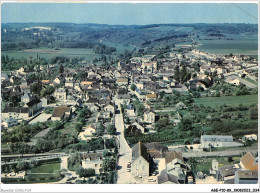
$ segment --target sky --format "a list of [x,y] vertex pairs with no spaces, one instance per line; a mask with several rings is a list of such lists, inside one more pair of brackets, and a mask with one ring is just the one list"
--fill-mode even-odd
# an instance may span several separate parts
[[144,25],[151,24],[174,23],[258,23],[258,9],[257,4],[247,3],[234,3],[230,4],[224,3],[169,3],[135,3],[137,4],[131,3],[3,3],[1,9],[1,23],[20,22],[20,23],[37,22],[58,22],[81,23],[93,23],[115,25]]

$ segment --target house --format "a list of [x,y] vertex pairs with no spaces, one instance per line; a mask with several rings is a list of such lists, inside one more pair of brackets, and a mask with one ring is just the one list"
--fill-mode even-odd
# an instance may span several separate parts
[[257,135],[256,134],[253,134],[249,135],[244,135],[242,139],[244,140],[242,141],[257,141]]
[[100,111],[97,116],[96,121],[96,123],[100,122],[105,123],[113,123],[114,119],[112,113],[108,111]]
[[149,109],[147,109],[144,113],[144,122],[149,123],[155,123],[155,112],[153,110]]
[[21,98],[21,102],[26,103],[30,102],[32,99],[32,95],[29,93],[24,93],[24,94]]
[[240,84],[240,80],[237,78],[233,79],[229,81],[230,84],[239,85]]
[[72,108],[70,107],[64,106],[60,106],[58,107],[54,107],[53,113],[51,117],[51,120],[54,121],[59,120],[59,121],[63,119],[68,117],[68,118],[70,117],[72,113]]
[[155,70],[157,70],[157,61],[150,62],[146,61],[147,62],[142,62],[142,66],[141,67],[145,70],[153,72]]
[[200,148],[204,148],[219,147],[230,147],[243,146],[244,144],[240,142],[233,141],[233,139],[232,135],[201,135],[201,143]]
[[136,116],[135,112],[135,108],[133,104],[129,103],[131,104],[127,105],[126,109],[124,109],[124,113],[130,118],[135,118]]
[[186,165],[185,166],[184,161],[182,155],[182,154],[175,151],[171,151],[169,152],[164,152],[163,155],[164,159],[165,157],[165,161],[167,173],[168,173],[172,175],[177,176],[178,181],[183,184],[186,182],[187,171],[188,169]]
[[91,112],[99,112],[101,108],[98,104],[89,103],[87,104],[86,105]]
[[104,106],[104,111],[107,111],[112,113],[113,115],[115,112],[115,108],[113,103],[109,103],[108,105]]
[[98,99],[96,98],[90,98],[86,101],[85,105],[86,104],[87,106],[93,104],[98,104]]
[[131,125],[137,126],[135,127],[140,130],[141,130],[142,133],[145,133],[145,128],[136,121]]
[[65,88],[66,87],[74,88],[74,84],[73,81],[69,80],[66,80],[65,84]]
[[134,93],[137,97],[139,100],[144,101],[146,98],[146,93],[141,90],[140,90],[136,88],[136,91],[135,89]]
[[257,184],[258,182],[258,171],[252,170],[239,170],[235,172],[235,177],[234,184]]
[[240,85],[240,79],[238,77],[234,76],[229,76],[231,77],[226,77],[225,81],[230,84],[236,85]]
[[86,169],[89,168],[91,168],[95,170],[95,174],[100,174],[102,172],[103,158],[103,153],[85,153],[83,154],[82,167]]
[[12,117],[12,118],[19,119],[25,119],[30,117],[31,115],[32,117],[32,109],[31,109],[28,107],[6,107],[2,110],[1,115],[1,119],[4,120],[5,120]]
[[36,98],[34,98],[34,99],[27,103],[26,103],[24,107],[30,107],[28,108],[32,109],[32,113],[34,114],[39,110],[42,108],[42,101],[40,99]]
[[111,103],[111,102],[110,98],[103,98],[98,101],[98,102],[101,107],[104,107],[110,104],[114,105]]
[[221,182],[227,183],[227,181],[230,183],[234,183],[235,172],[239,169],[239,166],[236,164],[232,165],[228,165],[220,167],[218,167],[218,171],[216,171],[216,177],[218,181],[223,181]]
[[41,83],[46,86],[50,85],[51,81],[49,80],[42,80]]
[[56,99],[61,102],[66,102],[67,98],[67,93],[66,89],[62,88],[59,88],[53,92],[55,93],[53,94]]
[[157,99],[157,95],[155,94],[147,94],[146,97],[146,101],[155,101]]
[[93,82],[91,81],[83,81],[80,83],[82,87],[84,87],[91,88],[93,84]]
[[45,107],[49,104],[49,99],[45,97],[44,96],[41,100],[42,102],[42,106]]
[[240,164],[242,168],[242,169],[247,170],[251,170],[258,171],[258,158],[256,158],[249,152],[245,154],[240,160]]
[[118,95],[118,99],[122,102],[120,103],[126,104],[128,104],[126,105],[130,104],[131,97],[129,95],[125,94],[123,95]]
[[119,86],[128,85],[128,79],[126,78],[118,78],[116,82],[118,85]]
[[65,83],[65,79],[60,77],[56,77],[53,81],[53,84],[57,85]]
[[80,83],[74,83],[73,86],[74,89],[80,92],[81,92]]
[[218,74],[223,74],[227,72],[225,68],[221,67],[219,67],[216,69]]
[[82,140],[90,140],[93,136],[94,133],[95,135],[96,130],[94,125],[92,124],[91,124],[87,126],[82,128],[82,131],[79,133],[78,138]]
[[148,149],[140,142],[139,141],[132,149],[132,160],[131,171],[132,177],[143,177],[141,178],[148,177],[149,175],[149,164],[150,157],[148,151]]
[[167,173],[167,170],[166,169],[162,171],[158,177],[157,175],[157,183],[160,184],[179,184],[178,179],[178,177],[171,174]]

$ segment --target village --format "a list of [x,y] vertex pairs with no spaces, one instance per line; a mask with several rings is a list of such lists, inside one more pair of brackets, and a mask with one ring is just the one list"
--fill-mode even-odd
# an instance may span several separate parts
[[[22,68],[1,75],[2,84],[1,94],[4,101],[1,114],[2,156],[2,182],[13,182],[18,179],[20,183],[33,181],[33,164],[50,160],[58,160],[60,168],[50,172],[36,172],[37,176],[42,174],[55,173],[49,177],[39,177],[39,183],[106,183],[129,184],[202,184],[210,183],[223,184],[231,184],[258,183],[258,144],[257,127],[242,133],[233,134],[229,131],[219,131],[207,129],[219,111],[212,107],[207,107],[200,104],[195,104],[198,99],[219,99],[232,96],[249,96],[257,94],[258,80],[258,61],[245,55],[221,55],[211,54],[198,50],[195,45],[174,47],[163,58],[156,55],[144,55],[140,57],[132,57],[128,63],[119,61],[116,66],[104,66],[93,64],[84,65],[78,68],[65,67],[60,63],[41,65],[37,66],[33,69]],[[249,115],[254,119],[256,105],[230,107],[228,102],[220,107],[227,111],[222,111],[221,119],[231,119],[235,121],[243,118],[245,109],[253,112]],[[57,76],[50,79],[45,79],[36,75],[42,73],[49,74],[54,68],[58,71]],[[234,112],[227,108],[239,108],[239,113],[228,116],[226,112]],[[196,117],[201,111],[206,112],[204,119]],[[217,85],[225,85],[225,89],[218,89]],[[191,113],[195,120],[187,120]],[[202,162],[205,168],[201,168]]]

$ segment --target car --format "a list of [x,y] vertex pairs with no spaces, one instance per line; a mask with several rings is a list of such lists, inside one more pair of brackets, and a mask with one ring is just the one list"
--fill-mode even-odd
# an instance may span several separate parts
[[156,180],[151,178],[150,179],[149,177],[148,182],[156,182]]

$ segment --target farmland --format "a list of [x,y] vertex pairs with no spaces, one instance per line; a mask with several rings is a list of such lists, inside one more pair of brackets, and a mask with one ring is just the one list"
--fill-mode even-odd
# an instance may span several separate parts
[[56,56],[78,57],[83,57],[88,61],[92,61],[96,56],[97,58],[101,56],[100,54],[95,54],[92,49],[84,48],[62,48],[58,50],[48,48],[44,48],[40,49],[41,48],[37,49],[27,49],[19,51],[14,50],[8,51],[3,51],[2,54],[7,54],[10,58],[19,59],[24,57],[25,58],[31,57],[36,58],[37,58],[37,54],[40,57],[45,57],[43,58],[49,59]]
[[232,96],[214,97],[198,98],[194,98],[195,103],[199,104],[203,104],[204,106],[217,107],[218,107],[224,104],[228,105],[232,105],[232,106],[236,105],[236,106],[240,104],[247,105],[257,104],[258,102],[258,95],[246,95],[242,96]]

